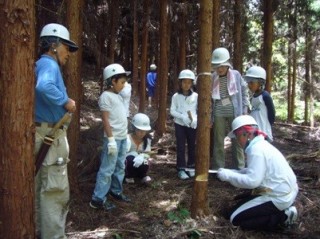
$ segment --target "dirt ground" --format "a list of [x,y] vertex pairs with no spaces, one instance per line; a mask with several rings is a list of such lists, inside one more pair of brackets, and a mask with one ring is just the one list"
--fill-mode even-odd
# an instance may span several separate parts
[[[178,179],[175,167],[175,140],[172,120],[168,117],[166,134],[152,144],[159,152],[152,160],[149,176],[153,179],[151,183],[147,185],[138,182],[134,184],[124,184],[124,193],[132,199],[132,203],[120,203],[111,199],[116,204],[117,208],[109,212],[91,209],[89,204],[95,183],[95,178],[99,165],[99,159],[101,147],[102,129],[100,115],[97,104],[99,93],[99,85],[92,80],[84,83],[85,97],[81,112],[81,135],[79,151],[79,176],[80,194],[72,194],[67,224],[67,234],[70,239],[82,238],[153,239],[174,238],[178,239],[191,238],[251,238],[300,238],[311,239],[320,238],[320,231],[319,227],[320,221],[319,211],[320,183],[319,174],[320,158],[320,130],[301,126],[276,123],[273,130],[275,140],[274,145],[286,156],[297,176],[300,190],[295,204],[299,213],[298,221],[293,228],[274,232],[245,231],[231,225],[221,214],[223,208],[234,203],[233,197],[243,191],[217,179],[215,175],[210,175],[208,183],[208,197],[210,214],[205,218],[193,220],[188,215],[191,203],[193,184],[193,179],[183,181]],[[156,111],[151,108],[146,111],[154,125],[157,118]],[[137,98],[132,97],[131,114],[137,113]]]

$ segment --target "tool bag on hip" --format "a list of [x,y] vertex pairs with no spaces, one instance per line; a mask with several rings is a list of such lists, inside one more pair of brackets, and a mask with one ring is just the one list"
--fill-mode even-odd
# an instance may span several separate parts
[[[69,153],[69,147],[66,135],[66,133],[59,129],[58,131],[53,144],[51,146],[43,162],[42,166],[40,170],[42,185],[42,191],[51,192],[61,192],[67,189],[69,185],[68,178],[67,167],[67,163],[70,161],[68,157]],[[41,135],[45,135],[47,133],[42,131],[40,137],[36,137],[36,149],[40,150],[39,149],[43,141]],[[36,136],[40,136],[37,133]]]

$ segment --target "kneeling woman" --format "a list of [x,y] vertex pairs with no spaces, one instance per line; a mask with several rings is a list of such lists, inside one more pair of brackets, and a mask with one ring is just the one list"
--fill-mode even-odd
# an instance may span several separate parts
[[151,149],[151,135],[147,132],[151,130],[150,124],[150,120],[148,116],[142,113],[138,113],[133,117],[132,122],[133,128],[134,128],[132,133],[128,134],[127,140],[128,152],[126,156],[126,160],[125,181],[128,183],[134,183],[134,180],[137,179],[141,180],[142,183],[146,183],[152,180],[147,174],[149,167],[149,161]]

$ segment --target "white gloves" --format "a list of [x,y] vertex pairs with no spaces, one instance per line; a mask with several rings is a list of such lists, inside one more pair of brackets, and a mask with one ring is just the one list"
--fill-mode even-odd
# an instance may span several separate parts
[[144,156],[145,155],[141,154],[137,156],[133,159],[134,164],[132,165],[137,168],[141,166],[141,165],[144,161]]
[[228,169],[220,168],[219,168],[217,173],[217,177],[222,181],[227,181],[229,176],[228,173],[229,175],[229,171]]
[[183,116],[182,119],[185,125],[189,127],[191,123],[191,121],[189,117],[187,116]]
[[117,144],[114,138],[115,137],[108,137],[108,142],[109,140],[107,147],[108,145],[108,154],[112,155],[116,155],[117,153]]
[[197,127],[197,119],[193,119],[193,121],[192,121],[190,126],[191,128],[196,129]]

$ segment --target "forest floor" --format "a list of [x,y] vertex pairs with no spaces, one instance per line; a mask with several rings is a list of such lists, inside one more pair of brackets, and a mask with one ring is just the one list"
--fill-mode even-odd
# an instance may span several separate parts
[[[295,205],[298,210],[299,216],[296,224],[290,229],[272,232],[245,231],[237,227],[232,226],[228,220],[224,219],[221,213],[225,207],[234,204],[233,197],[243,191],[217,179],[215,175],[209,175],[208,190],[209,215],[205,218],[192,220],[189,216],[193,187],[193,179],[183,181],[178,179],[175,167],[175,139],[172,119],[168,115],[167,126],[167,131],[162,138],[152,143],[159,153],[153,157],[149,174],[153,181],[146,185],[138,182],[134,184],[124,184],[124,194],[132,199],[132,203],[120,203],[110,199],[117,207],[113,210],[108,212],[92,209],[89,205],[95,184],[95,179],[99,164],[102,141],[102,125],[97,102],[99,95],[99,85],[92,80],[84,83],[85,98],[81,110],[81,126],[79,156],[79,183],[80,193],[71,194],[71,201],[67,224],[67,232],[68,238],[73,239],[79,238],[152,239],[220,238],[240,239],[245,238],[251,239],[290,238],[320,239],[320,147],[320,130],[302,126],[285,124],[278,122],[273,126],[274,144],[287,158],[297,176],[300,190]],[[151,119],[153,127],[157,118],[157,110],[148,107],[145,112]],[[138,98],[132,97],[131,114],[136,114]],[[226,140],[226,149],[228,153],[230,141]]]

